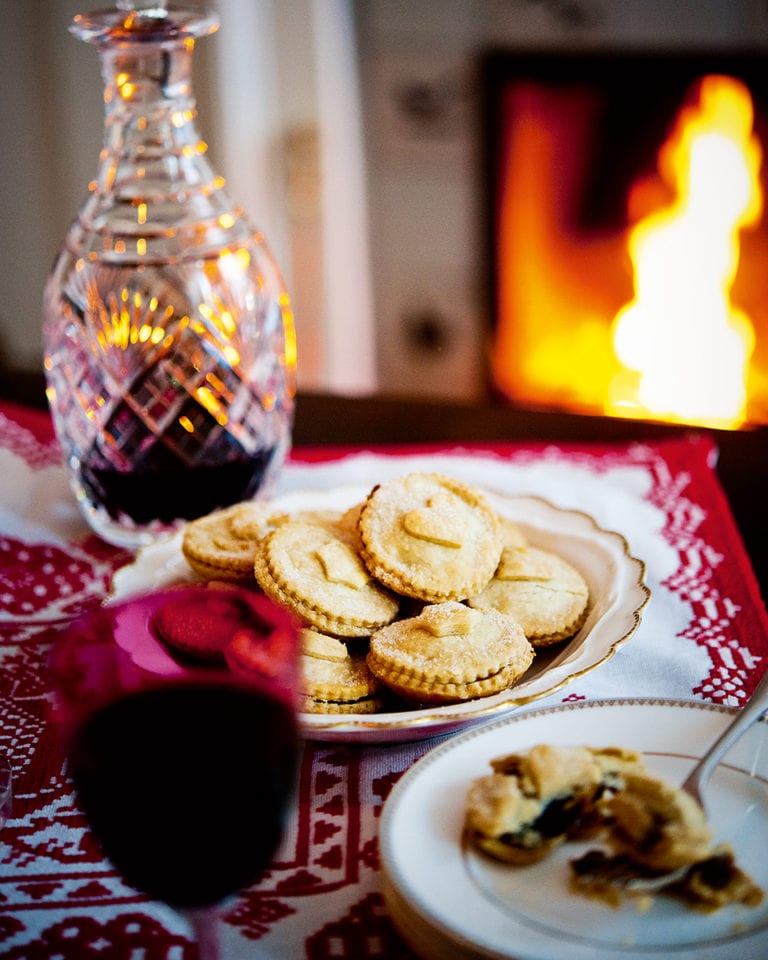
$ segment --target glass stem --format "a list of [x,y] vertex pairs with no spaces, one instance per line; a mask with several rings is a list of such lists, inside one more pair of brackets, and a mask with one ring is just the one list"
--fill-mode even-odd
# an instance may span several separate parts
[[220,941],[219,916],[217,908],[202,908],[195,910],[190,910],[187,915],[193,930],[198,947],[199,960],[221,960]]

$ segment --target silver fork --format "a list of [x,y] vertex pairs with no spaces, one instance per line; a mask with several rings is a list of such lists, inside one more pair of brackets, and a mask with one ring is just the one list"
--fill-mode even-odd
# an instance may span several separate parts
[[[705,809],[705,804],[703,795],[707,783],[714,769],[733,744],[768,710],[768,671],[766,671],[748,701],[695,765],[679,788],[689,794]],[[637,877],[627,878],[622,882],[618,877],[616,882],[628,890],[653,892],[682,879],[690,867],[684,867],[662,875],[646,878]]]
[[768,710],[768,671],[766,671],[748,701],[722,733],[693,768],[680,788],[696,799],[701,806],[705,807],[703,792],[712,772],[725,754],[744,732]]

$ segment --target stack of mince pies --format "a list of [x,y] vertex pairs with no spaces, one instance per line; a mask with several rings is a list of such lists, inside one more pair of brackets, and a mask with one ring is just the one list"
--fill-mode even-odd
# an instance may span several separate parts
[[192,571],[213,584],[232,582],[250,584],[292,613],[302,627],[303,711],[315,713],[368,713],[432,704],[451,704],[495,694],[516,684],[531,666],[537,651],[573,636],[585,621],[590,599],[586,580],[569,562],[552,552],[530,545],[520,527],[498,513],[475,487],[437,472],[412,472],[374,486],[364,501],[343,512],[312,510],[275,514],[267,502],[243,502],[188,523],[182,535],[182,552]]

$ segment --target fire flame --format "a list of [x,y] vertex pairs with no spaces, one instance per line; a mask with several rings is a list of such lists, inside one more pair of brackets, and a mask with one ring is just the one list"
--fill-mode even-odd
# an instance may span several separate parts
[[758,222],[762,213],[763,199],[759,179],[761,150],[752,130],[753,108],[748,89],[736,79],[721,76],[707,76],[700,82],[698,103],[681,111],[674,132],[659,153],[659,174],[673,195],[671,202],[641,219],[628,235],[628,248],[634,271],[634,298],[619,311],[613,323],[614,352],[625,369],[614,378],[606,412],[732,429],[746,421],[748,365],[756,337],[749,317],[730,303],[730,293],[738,268],[741,230]]

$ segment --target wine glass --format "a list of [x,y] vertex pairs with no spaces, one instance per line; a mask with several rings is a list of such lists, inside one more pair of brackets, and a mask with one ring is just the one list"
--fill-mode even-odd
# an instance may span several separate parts
[[[294,792],[299,744],[297,724],[298,633],[290,616],[262,595],[245,588],[216,589],[199,584],[156,592],[96,609],[67,628],[54,645],[51,661],[58,719],[68,750],[68,769],[82,807],[105,855],[131,886],[185,914],[193,926],[203,960],[218,958],[218,916],[224,903],[240,889],[254,882],[270,861],[281,838],[285,812]],[[174,654],[163,641],[174,633],[169,611],[176,615],[180,631],[193,631],[194,656]]]

